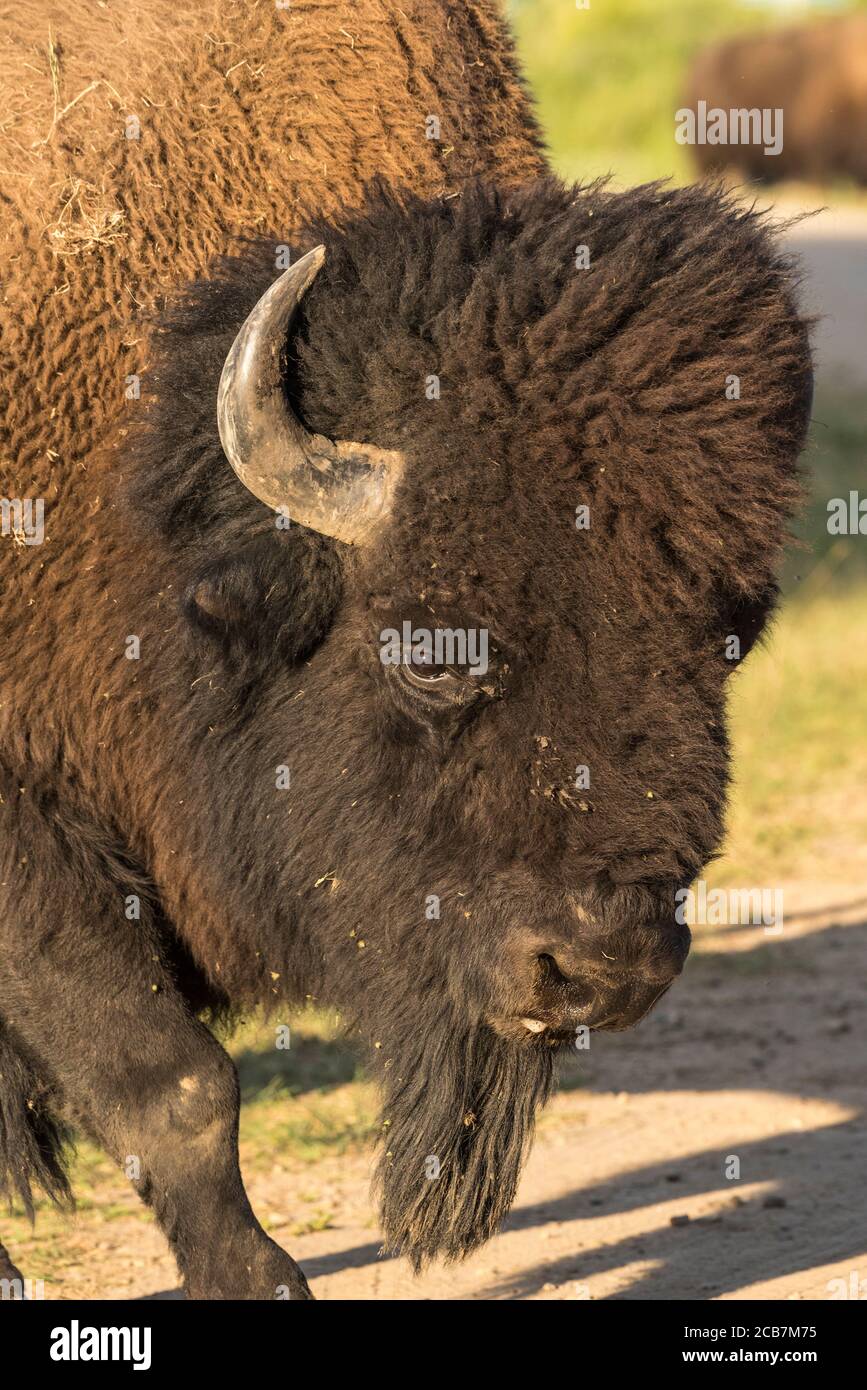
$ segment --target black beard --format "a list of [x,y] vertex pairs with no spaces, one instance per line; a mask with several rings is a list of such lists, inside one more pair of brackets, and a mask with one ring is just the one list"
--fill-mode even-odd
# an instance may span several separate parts
[[[460,1022],[447,1007],[436,1019],[424,1018],[424,1029],[411,1030],[411,1019],[401,1037],[391,1037],[387,1055],[382,1058],[384,1153],[377,1167],[375,1184],[379,1197],[386,1251],[407,1255],[417,1272],[432,1258],[459,1259],[490,1239],[513,1203],[522,1165],[533,1134],[536,1110],[551,1093],[554,1049],[534,1039],[525,1046],[500,1038],[485,1024]],[[427,1176],[426,1166],[440,1175]]]

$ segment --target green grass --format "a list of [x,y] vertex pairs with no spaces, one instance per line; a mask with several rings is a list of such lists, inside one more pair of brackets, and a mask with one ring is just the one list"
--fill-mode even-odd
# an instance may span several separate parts
[[785,878],[826,876],[852,882],[858,875],[857,854],[867,837],[867,536],[833,537],[827,531],[827,500],[863,484],[867,454],[867,398],[825,392],[818,395],[805,462],[810,473],[810,500],[798,535],[807,548],[793,551],[785,568],[785,603],[770,635],[732,678],[730,713],[735,779],[725,856],[707,875],[714,882],[774,884]]
[[867,587],[855,585],[838,590],[828,584],[818,594],[795,597],[785,607],[767,645],[751,655],[743,670],[733,677],[730,713],[736,779],[725,854],[708,875],[715,882],[775,885],[785,879],[822,876],[852,882],[857,875],[855,855],[867,841],[867,711]]
[[776,26],[806,17],[732,0],[665,0],[664,5],[645,0],[591,0],[589,10],[577,9],[572,0],[510,0],[509,8],[525,70],[537,98],[538,110],[555,166],[565,179],[583,182],[611,172],[619,184],[633,184],[668,176],[685,183],[691,178],[689,150],[674,141],[674,112],[685,103],[685,81],[693,56],[708,43],[742,32]]
[[375,1087],[366,1079],[356,1052],[345,1041],[340,1018],[332,1013],[308,1009],[292,1020],[289,1049],[276,1048],[276,1026],[253,1019],[230,1041],[230,1050],[237,1063],[242,1090],[241,1157],[252,1164],[266,1163],[276,1155],[290,1155],[302,1163],[313,1163],[325,1154],[339,1153],[368,1144],[377,1130],[377,1097]]
[[863,496],[867,474],[867,394],[840,393],[825,389],[817,391],[809,440],[802,461],[809,480],[810,494],[805,514],[797,530],[798,537],[811,548],[809,553],[792,551],[784,573],[785,589],[797,597],[802,577],[812,575],[805,597],[858,584],[867,584],[867,545],[864,537],[836,537],[828,533],[827,501],[833,497],[847,497],[850,489],[860,490]]

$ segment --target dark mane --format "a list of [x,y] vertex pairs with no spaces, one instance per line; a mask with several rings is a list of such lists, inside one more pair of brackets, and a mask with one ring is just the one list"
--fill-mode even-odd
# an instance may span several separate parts
[[[737,208],[721,191],[650,186],[615,195],[602,184],[571,190],[552,178],[515,192],[471,184],[458,200],[430,202],[379,186],[370,187],[363,209],[304,228],[290,248],[293,259],[321,241],[328,247],[326,264],[303,305],[285,383],[295,409],[311,429],[395,448],[418,446],[411,421],[429,372],[460,400],[461,422],[507,439],[513,422],[531,402],[535,434],[556,442],[549,462],[551,488],[593,484],[605,509],[640,507],[646,535],[641,554],[632,557],[643,573],[678,571],[685,602],[718,582],[751,599],[769,588],[801,489],[792,461],[802,445],[809,416],[812,380],[804,321],[794,312],[798,279],[791,259],[779,250],[758,213]],[[162,316],[155,338],[146,421],[133,434],[128,504],[136,525],[151,527],[189,583],[214,564],[237,561],[253,545],[264,591],[311,565],[318,594],[324,574],[335,592],[342,548],[294,527],[279,531],[272,515],[241,486],[226,463],[217,435],[215,401],[222,362],[242,321],[275,276],[276,239],[262,238],[215,264],[209,277],[186,288]],[[494,484],[488,462],[465,451],[453,464],[462,486],[483,497]],[[612,448],[620,458],[617,480],[599,488],[593,474]],[[465,338],[477,346],[458,381],[449,372]],[[726,376],[740,371],[741,400],[725,399]],[[577,245],[591,249],[590,270],[571,270]],[[419,493],[427,486],[425,458],[414,459],[414,482]],[[397,543],[412,548],[419,539],[406,519]],[[516,491],[527,485],[512,473]]]

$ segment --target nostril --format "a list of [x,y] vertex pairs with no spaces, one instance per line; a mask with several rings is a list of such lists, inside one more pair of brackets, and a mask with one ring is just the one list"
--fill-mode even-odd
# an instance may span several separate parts
[[572,983],[572,977],[567,973],[568,968],[552,954],[548,952],[543,952],[536,957],[541,967],[543,978],[547,983],[568,985]]
[[567,948],[566,956],[548,951],[538,953],[536,958],[538,967],[537,996],[541,1007],[551,1010],[562,1026],[571,1028],[585,1022],[593,1026],[597,1015],[601,1016],[607,1013],[608,1009],[597,985],[576,972],[574,962],[570,959]]
[[535,976],[533,983],[534,1006],[540,1011],[538,1017],[547,1020],[550,1025],[558,1020],[562,1026],[570,1027],[583,1020],[583,1016],[596,1011],[603,982],[598,978],[589,978],[585,961],[580,954],[577,944],[551,936],[543,937],[539,935],[531,958]]

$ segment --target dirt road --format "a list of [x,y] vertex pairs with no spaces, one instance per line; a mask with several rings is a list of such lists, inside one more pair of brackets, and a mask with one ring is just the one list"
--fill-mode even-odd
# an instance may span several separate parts
[[[380,1258],[375,1215],[368,1201],[369,1157],[361,1156],[275,1169],[250,1175],[251,1198],[273,1233],[300,1260],[318,1297],[325,1299],[599,1299],[826,1298],[857,1286],[867,1297],[867,1234],[864,1199],[867,1140],[863,1041],[867,1027],[864,962],[867,945],[867,889],[816,886],[788,893],[784,931],[771,936],[761,927],[705,928],[678,987],[634,1034],[599,1036],[569,1069],[568,1084],[545,1113],[514,1211],[500,1236],[460,1267],[432,1269],[416,1280],[404,1261]],[[108,1221],[103,1207],[82,1211],[60,1246],[48,1297],[172,1297],[177,1276],[157,1228],[126,1215]],[[292,1235],[300,1214],[313,1208],[331,1213],[328,1229]]]

